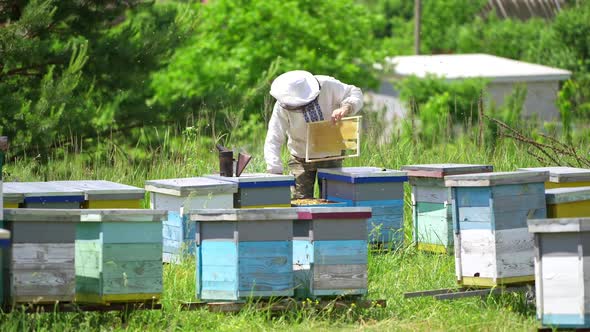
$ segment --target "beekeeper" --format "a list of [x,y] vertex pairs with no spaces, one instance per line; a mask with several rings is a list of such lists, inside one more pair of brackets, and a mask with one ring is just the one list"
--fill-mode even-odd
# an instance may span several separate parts
[[[336,168],[342,166],[342,160],[335,160],[305,163],[306,141],[306,123],[325,120],[339,121],[344,117],[356,114],[363,107],[363,97],[361,89],[352,85],[345,84],[332,77],[320,75],[314,75],[304,70],[288,71],[277,77],[272,83],[270,93],[276,100],[270,120],[264,148],[264,154],[268,173],[283,174],[283,166],[281,160],[281,148],[287,136],[287,147],[291,156],[288,163],[290,172],[295,176],[295,187],[293,191],[293,199],[313,198],[315,181],[318,168]],[[330,155],[315,154],[308,157],[313,158],[320,158],[336,156]]]

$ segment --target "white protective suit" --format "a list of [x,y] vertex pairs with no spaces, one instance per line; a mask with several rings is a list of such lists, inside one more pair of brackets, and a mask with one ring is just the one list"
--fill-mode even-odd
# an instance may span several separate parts
[[[269,125],[264,148],[264,155],[267,166],[267,171],[273,173],[282,173],[283,169],[281,158],[281,148],[286,136],[288,137],[287,147],[291,155],[301,158],[305,158],[306,138],[306,127],[307,125],[301,112],[288,111],[282,108],[277,101],[274,106]],[[363,95],[361,89],[352,85],[345,84],[334,78],[329,76],[315,75],[315,78],[319,81],[321,88],[318,100],[325,120],[330,120],[333,111],[348,103],[352,108],[352,112],[346,116],[355,115],[363,106]],[[321,158],[331,156],[335,154],[313,154],[309,158]]]

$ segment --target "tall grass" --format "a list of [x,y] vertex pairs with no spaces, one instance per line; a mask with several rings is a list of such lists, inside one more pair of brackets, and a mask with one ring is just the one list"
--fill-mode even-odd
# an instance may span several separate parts
[[[18,311],[0,316],[1,331],[75,331],[86,330],[175,331],[216,330],[221,331],[250,330],[376,330],[457,330],[461,331],[486,330],[534,330],[538,325],[534,317],[534,309],[522,294],[513,294],[483,298],[471,298],[439,303],[431,298],[403,299],[403,292],[429,289],[455,287],[454,260],[451,256],[425,254],[414,250],[409,243],[411,238],[411,210],[408,187],[406,187],[405,222],[405,246],[394,252],[371,254],[369,260],[369,299],[387,299],[387,308],[334,310],[319,312],[312,310],[301,310],[278,315],[265,310],[245,310],[237,314],[229,315],[209,312],[204,309],[189,311],[180,310],[180,302],[195,300],[194,260],[187,259],[180,265],[165,265],[164,273],[163,311],[139,311],[132,313],[125,322],[118,313],[24,314]],[[213,147],[217,140],[228,146],[246,149],[254,158],[248,167],[247,172],[262,172],[265,168],[262,152],[264,137],[264,127],[250,124],[248,129],[232,137],[224,136],[213,138],[203,135],[193,128],[182,132],[171,130],[143,129],[136,144],[123,146],[109,139],[102,140],[96,149],[72,152],[71,147],[65,146],[50,156],[14,156],[6,168],[5,181],[27,181],[69,179],[104,179],[143,187],[144,180],[151,179],[196,176],[214,172],[218,169],[218,160]],[[374,132],[368,132],[362,145],[361,158],[345,160],[346,166],[376,166],[397,169],[405,164],[428,163],[490,163],[499,171],[513,170],[518,167],[538,166],[538,162],[527,154],[523,148],[509,141],[499,142],[493,150],[478,146],[467,135],[451,143],[437,144],[428,147],[419,142],[393,137],[390,144],[378,144]]]

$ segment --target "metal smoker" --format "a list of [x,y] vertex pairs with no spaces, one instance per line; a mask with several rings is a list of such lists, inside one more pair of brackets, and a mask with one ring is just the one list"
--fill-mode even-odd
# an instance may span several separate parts
[[229,177],[234,177],[234,169],[235,171],[235,176],[238,177],[240,176],[252,157],[248,154],[238,153],[238,157],[236,161],[233,157],[233,151],[224,147],[218,143],[216,146],[219,152],[220,172],[220,176]]

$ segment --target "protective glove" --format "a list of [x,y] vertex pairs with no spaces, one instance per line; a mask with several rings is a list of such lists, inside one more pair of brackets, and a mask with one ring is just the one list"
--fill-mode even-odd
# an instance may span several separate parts
[[351,105],[347,104],[343,104],[341,107],[333,111],[332,114],[331,119],[332,117],[332,122],[335,123],[340,120],[347,115],[351,113],[352,109]]

